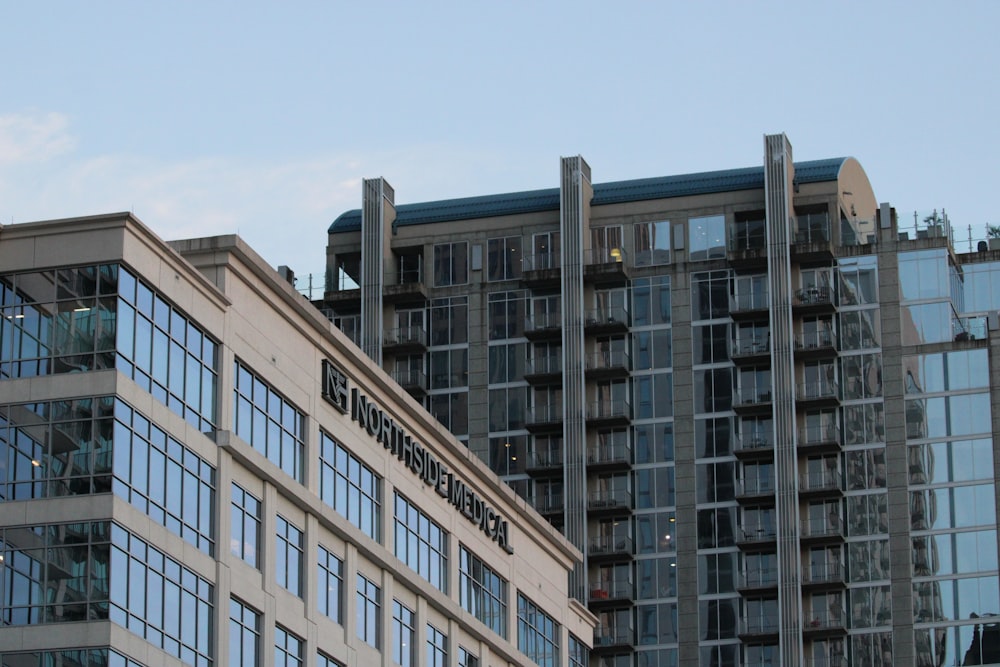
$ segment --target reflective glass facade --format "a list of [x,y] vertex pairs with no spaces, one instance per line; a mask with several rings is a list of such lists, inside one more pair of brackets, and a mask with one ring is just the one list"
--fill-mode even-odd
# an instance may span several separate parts
[[465,547],[461,545],[459,554],[460,564],[460,603],[464,609],[473,615],[502,637],[507,638],[508,585],[506,581]]
[[302,597],[304,536],[303,532],[279,514],[276,518],[277,533],[276,538],[276,553],[275,570],[277,583],[297,596]]
[[295,480],[302,483],[304,446],[304,415],[260,377],[237,360],[234,365],[234,383],[233,408],[234,432]]
[[111,620],[179,659],[186,664],[207,667],[213,664],[214,585],[191,570],[116,524],[111,524],[111,548],[109,566],[111,577],[109,613]]
[[553,667],[560,664],[559,635],[559,628],[553,619],[534,603],[519,592],[518,597],[518,648],[528,656],[533,662],[541,667]]
[[256,498],[234,482],[231,491],[231,534],[230,543],[231,553],[240,558],[253,567],[258,567],[260,545],[261,515],[261,505],[260,500]]
[[377,584],[358,573],[356,581],[356,631],[359,638],[368,644],[376,648],[381,648],[382,644],[381,617],[382,594],[381,589]]
[[320,472],[320,498],[374,540],[381,541],[381,480],[371,469],[325,432],[321,431]]
[[343,561],[321,545],[318,549],[317,580],[317,598],[320,612],[337,623],[342,623],[343,587]]
[[448,535],[442,528],[400,494],[395,494],[395,539],[394,543],[396,556],[439,590],[447,593],[448,575]]
[[412,667],[415,663],[415,615],[413,611],[395,599],[393,605],[393,640],[392,657],[393,663],[402,667]]

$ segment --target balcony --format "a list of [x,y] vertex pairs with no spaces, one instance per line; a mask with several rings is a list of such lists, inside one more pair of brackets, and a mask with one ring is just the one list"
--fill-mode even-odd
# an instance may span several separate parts
[[830,218],[827,212],[798,215],[796,219],[797,229],[791,251],[792,256],[799,261],[817,259],[832,259],[833,255]]
[[799,481],[799,496],[811,499],[826,498],[835,498],[843,495],[843,484],[840,472],[825,470],[825,471],[801,473]]
[[427,375],[421,371],[411,370],[400,370],[393,373],[393,378],[401,387],[412,395],[419,398],[425,395],[427,391],[428,383]]
[[770,387],[751,387],[740,387],[734,399],[733,410],[740,414],[760,414],[771,412],[772,394]]
[[627,400],[603,400],[591,403],[588,407],[586,417],[588,425],[595,426],[623,426],[629,424],[631,417],[631,407]]
[[796,359],[810,360],[835,356],[837,352],[837,339],[835,335],[832,331],[822,331],[796,336],[794,340],[794,346]]
[[630,628],[596,628],[594,632],[593,652],[598,652],[631,648],[634,631]]
[[736,499],[743,503],[752,503],[758,505],[769,500],[772,505],[774,501],[775,487],[774,480],[770,477],[760,478],[754,477],[749,479],[739,480],[737,483],[735,495]]
[[585,374],[587,378],[595,380],[624,378],[628,376],[630,369],[630,356],[626,350],[607,350],[588,354],[585,361]]
[[758,319],[767,317],[769,310],[769,300],[767,292],[759,292],[755,293],[735,295],[730,297],[730,315],[735,319]]
[[561,431],[563,421],[562,404],[554,404],[546,406],[538,406],[528,411],[525,422],[525,428],[529,431],[535,433],[549,431]]
[[627,470],[631,467],[632,452],[626,436],[619,442],[610,442],[589,448],[587,456],[587,469],[594,472],[601,471]]
[[730,226],[730,232],[727,247],[729,263],[740,268],[766,267],[767,261],[767,250],[766,223],[764,219],[737,221]]
[[524,256],[522,260],[522,268],[521,283],[527,287],[538,288],[543,287],[558,287],[561,279],[561,259],[558,253],[539,253],[534,255]]
[[623,248],[594,248],[583,251],[583,273],[584,281],[596,284],[622,284],[629,279],[626,254]]
[[842,655],[835,655],[828,657],[806,658],[805,667],[848,667],[848,663],[846,657]]
[[632,495],[630,491],[623,489],[607,490],[593,491],[588,494],[587,505],[588,513],[593,515],[604,514],[619,514],[632,510]]
[[599,561],[618,561],[631,559],[634,550],[632,538],[625,536],[604,535],[590,538],[587,551],[589,559],[594,562]]
[[844,531],[843,522],[839,515],[833,515],[824,519],[807,519],[802,521],[800,525],[800,543],[805,544],[836,543],[844,541]]
[[524,333],[525,337],[532,341],[547,340],[560,340],[562,335],[563,321],[561,313],[543,313],[536,314],[526,320],[524,327]]
[[526,361],[524,376],[525,381],[533,385],[557,383],[561,381],[563,368],[561,356],[553,356],[531,358]]
[[797,387],[796,400],[799,406],[808,408],[831,407],[838,405],[840,401],[840,391],[839,384],[831,379],[800,383]]
[[423,327],[415,326],[409,326],[385,331],[382,343],[383,351],[392,354],[404,354],[426,352],[427,335]]
[[591,582],[587,596],[591,608],[615,606],[619,606],[623,603],[633,601],[634,592],[633,581],[626,579],[620,580]]
[[750,434],[741,435],[735,443],[733,455],[742,460],[773,460],[774,447],[772,438],[764,434],[756,433],[748,433]]
[[548,517],[554,515],[562,515],[565,504],[562,494],[543,494],[535,494],[528,499],[531,506],[538,512],[544,516]]
[[846,634],[846,614],[841,610],[831,610],[821,609],[807,616],[802,626],[803,638],[807,640],[812,640],[827,637],[832,637]]
[[563,468],[563,452],[559,450],[554,451],[545,450],[529,452],[526,459],[525,472],[533,476],[549,476],[554,473],[561,472]]
[[383,301],[390,304],[409,303],[418,303],[427,301],[427,291],[423,281],[422,268],[417,267],[410,269],[404,269],[399,272],[395,271],[387,271],[384,275],[382,290],[383,294]]
[[829,287],[809,287],[796,290],[793,301],[793,312],[801,314],[808,314],[831,313],[835,312],[835,304],[833,292]]
[[777,618],[745,618],[740,621],[739,637],[745,641],[761,642],[776,639],[779,634],[779,626]]
[[778,584],[778,574],[776,568],[768,568],[770,569],[741,573],[737,585],[737,591],[743,594],[762,591],[776,588]]
[[584,332],[593,335],[600,334],[623,333],[627,332],[629,327],[629,313],[627,309],[619,306],[591,309],[585,313],[584,322]]
[[741,340],[731,342],[730,357],[736,364],[747,363],[758,363],[769,360],[770,356],[770,350],[769,339],[766,337],[758,337]]
[[737,529],[736,542],[741,549],[754,551],[763,550],[769,548],[773,549],[776,544],[777,535],[776,528],[772,527],[756,527],[748,526]]
[[807,587],[811,590],[844,588],[846,580],[843,568],[838,564],[832,563],[828,564],[809,566],[805,566],[802,571],[802,587]]
[[840,451],[841,443],[841,433],[838,425],[814,425],[805,427],[799,430],[798,448],[801,453],[810,455]]

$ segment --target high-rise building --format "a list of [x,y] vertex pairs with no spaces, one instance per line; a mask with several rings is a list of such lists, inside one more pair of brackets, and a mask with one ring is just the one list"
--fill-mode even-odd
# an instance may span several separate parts
[[911,217],[877,201],[864,170],[852,157],[795,163],[785,135],[765,136],[762,167],[595,184],[582,157],[562,158],[558,188],[396,206],[394,190],[382,178],[364,181],[361,209],[344,212],[329,228],[326,289],[321,305],[329,318],[585,554],[571,576],[571,589],[599,617],[591,663],[596,667],[917,665],[923,667],[994,662],[1000,598],[998,587],[997,477],[1000,470],[1000,250],[983,243],[959,253],[944,210]]
[[235,235],[165,244],[129,213],[5,226],[0,229],[0,664],[4,667],[138,667],[142,666],[319,667],[370,665],[497,667],[536,663],[550,667],[585,667],[596,619],[567,592],[567,577],[580,553],[327,321]]

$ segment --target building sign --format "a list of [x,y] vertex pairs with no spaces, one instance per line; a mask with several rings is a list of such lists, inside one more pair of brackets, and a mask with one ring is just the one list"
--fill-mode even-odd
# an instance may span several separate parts
[[344,414],[349,414],[367,433],[395,456],[427,485],[433,488],[439,496],[445,499],[452,505],[469,521],[479,528],[508,553],[514,553],[509,541],[508,522],[480,497],[472,487],[441,463],[433,453],[408,434],[378,404],[355,388],[349,388],[346,375],[330,361],[324,359],[322,367],[322,395],[325,400]]

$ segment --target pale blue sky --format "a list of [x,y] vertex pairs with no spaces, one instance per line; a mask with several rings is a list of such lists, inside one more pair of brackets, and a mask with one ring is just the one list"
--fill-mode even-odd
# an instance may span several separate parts
[[853,155],[866,169],[878,198],[904,211],[946,208],[960,238],[984,236],[985,223],[1000,223],[998,205],[991,201],[1000,184],[1000,37],[1000,0],[956,2],[375,2],[185,2],[0,0],[0,223],[132,210],[161,237],[172,238],[238,232],[273,265],[288,264],[300,275],[323,270],[327,227],[338,214],[360,205],[360,178],[384,175],[396,189],[398,203],[557,186],[559,156],[581,153],[591,165],[595,182],[759,165],[765,133],[787,132],[798,160]]

